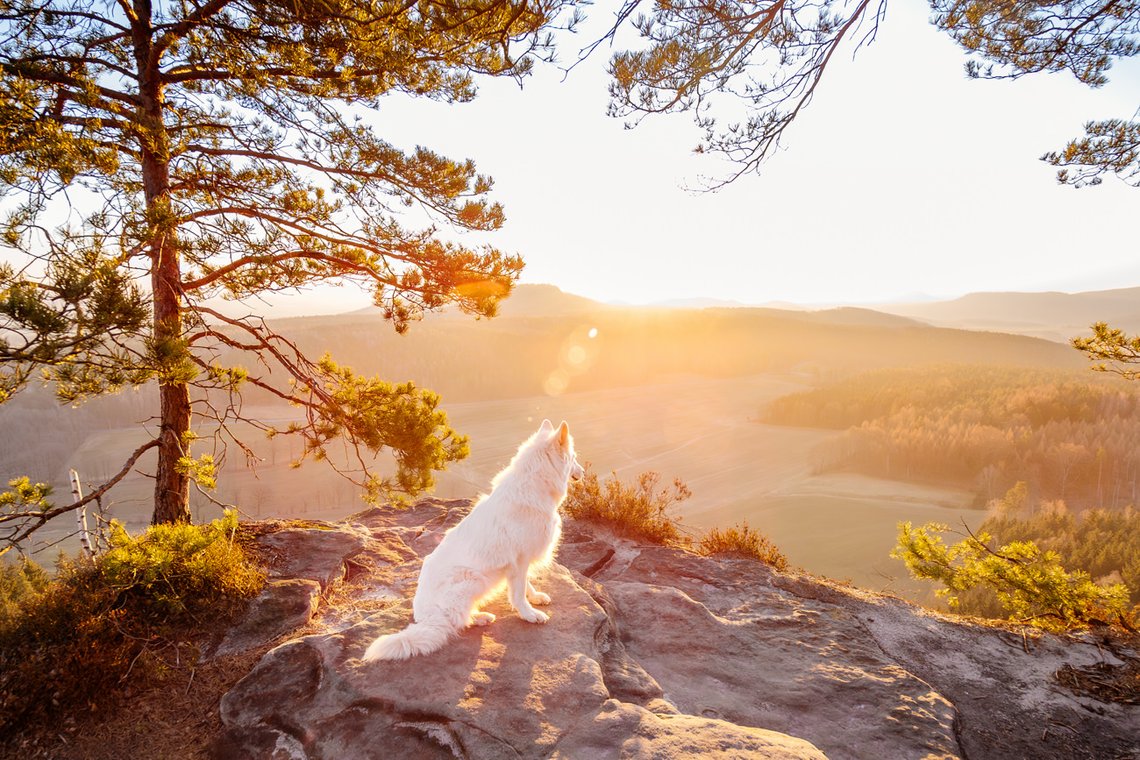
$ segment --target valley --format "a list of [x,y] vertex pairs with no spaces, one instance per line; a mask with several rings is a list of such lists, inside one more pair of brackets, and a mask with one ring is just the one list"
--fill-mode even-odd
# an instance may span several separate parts
[[[430,315],[405,335],[396,335],[375,310],[282,320],[276,326],[314,356],[326,351],[357,370],[396,380],[408,379],[439,392],[452,428],[470,438],[470,456],[437,475],[434,496],[468,499],[478,494],[543,418],[569,421],[581,458],[603,477],[613,472],[628,482],[647,469],[686,482],[694,495],[677,509],[690,535],[743,521],[771,537],[794,564],[810,572],[931,603],[931,586],[911,579],[900,563],[889,558],[899,520],[978,526],[985,513],[970,508],[975,495],[965,488],[939,487],[841,471],[819,472],[820,452],[835,444],[844,430],[763,423],[774,401],[879,368],[964,365],[1074,372],[1085,360],[1066,345],[1033,337],[934,327],[903,317],[862,309],[843,308],[811,312],[760,308],[612,307],[567,294],[551,286],[521,286],[495,320],[474,320],[453,312]],[[59,408],[46,390],[34,389],[0,408],[0,478],[24,475],[55,485],[57,502],[66,499],[68,468],[75,468],[90,489],[115,473],[132,450],[152,435],[152,387],[95,400],[76,409]],[[300,441],[285,434],[270,440],[250,423],[229,423],[232,434],[249,446],[251,457],[199,418],[197,453],[212,453],[222,464],[217,492],[191,492],[195,520],[210,519],[232,504],[248,519],[285,518],[336,519],[364,508],[360,488],[317,461],[291,466],[303,450]],[[148,454],[103,502],[107,512],[138,532],[150,521],[153,459]],[[243,416],[283,428],[300,413],[253,389],[242,403]],[[50,525],[39,534],[42,558],[79,548],[70,516]],[[329,450],[332,462],[352,468],[353,452]],[[392,468],[384,454],[369,463],[380,473]]]

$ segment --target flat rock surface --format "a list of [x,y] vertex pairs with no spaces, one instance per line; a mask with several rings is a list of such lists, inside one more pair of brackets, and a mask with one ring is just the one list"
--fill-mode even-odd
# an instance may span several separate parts
[[225,636],[211,656],[215,657],[228,656],[256,648],[309,623],[318,607],[321,587],[317,581],[299,578],[269,580],[262,591],[253,601],[243,617]]
[[322,556],[324,565],[299,577],[337,584],[336,598],[318,612],[317,633],[289,640],[269,652],[221,701],[225,731],[213,747],[218,758],[653,757],[888,758],[1140,758],[1140,708],[1079,695],[1062,686],[1054,675],[1063,668],[1117,668],[1137,653],[1074,637],[1022,637],[1018,632],[949,620],[896,599],[846,589],[808,576],[780,573],[754,561],[709,559],[676,549],[639,545],[584,525],[568,524],[559,561],[535,583],[553,597],[547,625],[524,623],[501,598],[488,607],[499,619],[487,627],[469,629],[438,653],[406,661],[365,664],[359,659],[372,638],[406,626],[420,561],[470,506],[469,502],[426,500],[407,510],[374,509],[322,530],[296,530],[276,544],[283,551]]

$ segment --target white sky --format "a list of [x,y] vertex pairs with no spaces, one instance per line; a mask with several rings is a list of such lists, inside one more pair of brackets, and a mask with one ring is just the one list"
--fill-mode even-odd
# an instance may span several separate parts
[[[506,205],[508,224],[488,240],[527,259],[523,282],[547,282],[596,299],[636,303],[704,296],[745,302],[870,303],[923,295],[949,297],[980,290],[1083,290],[1140,285],[1136,237],[1140,192],[1111,177],[1098,187],[1077,190],[1055,184],[1054,169],[1036,158],[1082,133],[1085,120],[1132,116],[1140,102],[1140,60],[1112,68],[1109,86],[1093,91],[1066,74],[1030,76],[1014,82],[969,80],[963,72],[964,53],[928,23],[925,2],[894,1],[875,43],[833,63],[813,102],[787,134],[783,149],[762,170],[713,195],[689,192],[699,176],[722,173],[715,159],[691,154],[698,136],[687,115],[660,117],[630,131],[606,115],[605,49],[561,81],[557,70],[540,70],[521,92],[512,82],[486,81],[474,103],[452,106],[426,102],[393,102],[375,116],[380,133],[398,145],[423,144],[454,158],[470,157],[496,180],[495,197]],[[319,300],[310,294],[302,311],[318,309]],[[563,58],[572,58],[578,44],[563,47]]]
[[[494,197],[506,206],[506,228],[490,236],[468,234],[460,238],[523,254],[527,263],[522,282],[548,283],[598,300],[640,303],[697,296],[757,303],[780,301],[806,304],[871,303],[925,296],[950,297],[978,290],[1086,290],[1140,285],[1136,237],[1140,192],[1111,177],[1098,187],[1077,190],[1055,184],[1053,168],[1036,159],[1082,133],[1085,120],[1132,116],[1140,102],[1140,59],[1116,65],[1107,87],[1092,91],[1067,74],[1033,75],[1014,82],[968,80],[963,72],[964,53],[928,23],[926,2],[894,0],[874,45],[834,60],[813,102],[786,134],[783,148],[762,170],[715,194],[690,192],[702,175],[724,175],[730,168],[691,152],[699,137],[687,114],[650,119],[631,132],[606,115],[608,50],[600,49],[565,81],[556,67],[541,67],[522,90],[510,81],[483,81],[479,98],[462,106],[393,98],[372,116],[380,135],[403,148],[421,144],[454,158],[470,158],[497,182]],[[367,294],[326,289],[291,297],[281,313],[345,311],[368,304]],[[610,24],[605,6],[595,5],[590,27],[561,47],[563,60],[571,60],[592,29]]]

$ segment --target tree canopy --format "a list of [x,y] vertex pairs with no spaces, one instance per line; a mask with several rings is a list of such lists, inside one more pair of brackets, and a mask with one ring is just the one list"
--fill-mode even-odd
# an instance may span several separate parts
[[[493,231],[504,222],[504,210],[489,197],[493,182],[468,160],[454,160],[421,146],[408,150],[384,141],[366,114],[393,93],[459,103],[475,97],[477,76],[525,77],[536,61],[551,55],[549,31],[560,19],[573,23],[566,0],[431,0],[415,3],[265,0],[117,0],[0,1],[0,183],[7,198],[0,280],[0,401],[11,396],[41,369],[68,403],[154,380],[159,385],[160,407],[147,428],[153,436],[131,458],[156,447],[155,521],[186,521],[190,481],[208,478],[226,450],[248,451],[231,430],[237,420],[305,438],[305,453],[322,458],[333,439],[346,438],[353,450],[389,448],[399,464],[394,477],[362,476],[373,491],[425,489],[432,471],[466,455],[466,439],[451,430],[433,392],[359,376],[333,359],[306,356],[271,324],[223,303],[332,280],[366,286],[399,332],[425,311],[451,304],[476,315],[492,315],[522,269],[522,259],[490,247],[458,244],[441,235],[440,228]],[[302,409],[304,421],[279,429],[245,414],[239,390],[250,385]],[[192,416],[221,425],[212,455],[194,456]],[[52,509],[0,515],[34,529]],[[425,221],[409,225],[409,206]]]
[[[689,112],[704,134],[698,150],[726,157],[738,167],[717,185],[758,169],[779,145],[787,129],[810,102],[832,59],[873,40],[887,9],[887,1],[855,0],[681,0],[657,3],[634,22],[645,44],[640,49],[620,52],[612,57],[611,113],[636,123],[652,113]],[[969,53],[965,71],[974,78],[1017,78],[1031,73],[1067,71],[1092,88],[1106,84],[1113,61],[1134,56],[1140,48],[1140,8],[1134,0],[1064,0],[1055,3],[1026,0],[930,0],[933,23]],[[1059,168],[1058,181],[1077,186],[1100,183],[1103,175],[1114,174],[1134,184],[1140,181],[1140,122],[1121,119],[1087,123],[1086,135],[1041,158]],[[631,0],[620,11],[624,17],[632,16],[639,2]],[[733,102],[744,107],[743,117],[731,119]]]

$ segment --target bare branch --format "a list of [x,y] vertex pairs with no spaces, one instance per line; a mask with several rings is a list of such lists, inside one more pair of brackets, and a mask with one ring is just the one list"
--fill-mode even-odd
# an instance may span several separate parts
[[[6,544],[0,551],[1,556],[27,538],[53,518],[71,512],[99,499],[121,481],[130,471],[141,456],[147,451],[159,445],[159,439],[152,439],[138,447],[130,456],[118,473],[88,495],[68,505],[35,512],[18,512],[0,515],[0,527],[9,523],[17,523],[17,526],[10,535],[3,538]],[[30,522],[26,527],[24,522]]]

